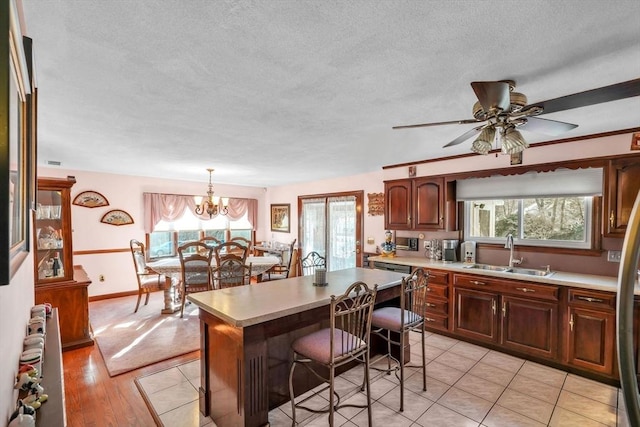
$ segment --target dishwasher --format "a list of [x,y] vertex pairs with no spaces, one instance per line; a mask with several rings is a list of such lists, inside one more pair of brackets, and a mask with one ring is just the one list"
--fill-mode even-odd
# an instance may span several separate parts
[[400,265],[386,262],[375,261],[373,264],[374,268],[377,269],[409,274],[411,273],[411,266]]

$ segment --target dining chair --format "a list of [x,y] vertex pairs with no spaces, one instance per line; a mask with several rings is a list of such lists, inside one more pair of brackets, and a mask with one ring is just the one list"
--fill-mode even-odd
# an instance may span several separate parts
[[[366,283],[359,281],[350,285],[343,295],[330,297],[330,311],[329,326],[296,339],[291,345],[293,352],[293,358],[289,373],[289,391],[292,408],[293,425],[296,425],[296,407],[317,413],[328,412],[328,425],[334,426],[334,411],[340,408],[340,396],[335,391],[336,368],[352,362],[365,364],[362,391],[366,388],[367,405],[343,405],[362,408],[366,407],[368,412],[368,424],[372,425],[370,378],[369,372],[371,319],[377,291],[377,284],[370,288]],[[329,390],[329,409],[314,409],[302,405],[310,398],[305,398],[300,403],[295,403],[294,380],[294,372],[297,365],[303,366],[313,375],[329,386],[317,391],[313,395]],[[322,374],[328,370],[328,377]]]
[[247,247],[247,255],[251,255],[252,248],[253,244],[252,244],[251,240],[248,239],[244,237],[238,236],[234,237],[233,237],[228,241],[231,241],[239,243],[242,245]]
[[239,259],[233,258],[229,258],[224,260],[212,270],[212,274],[213,286],[215,290],[239,286],[247,285],[251,284],[252,264],[245,264]]
[[326,267],[326,259],[317,252],[316,251],[312,251],[304,257],[301,261],[302,275],[306,276],[309,275],[313,275],[318,267]]
[[230,242],[225,242],[218,245],[213,248],[213,253],[216,263],[216,265],[220,265],[222,261],[230,256],[237,257],[241,259],[243,264],[245,263],[248,253],[249,247],[234,241],[228,241]]
[[178,247],[178,251],[181,267],[181,275],[182,279],[181,288],[181,312],[180,317],[183,317],[185,303],[187,294],[192,293],[205,291],[213,289],[211,270],[211,265],[213,248],[203,242],[195,241],[183,245]]
[[134,312],[135,314],[138,310],[142,295],[146,294],[144,305],[148,304],[150,292],[169,289],[175,285],[171,278],[157,272],[146,265],[146,258],[145,245],[137,240],[133,238],[130,242],[130,248],[136,273],[138,285],[138,296]]
[[266,273],[266,278],[264,274],[262,281],[267,281],[283,279],[288,278],[292,269],[295,268],[297,260],[294,260],[295,252],[294,247],[297,239],[293,239],[289,246],[288,252],[288,259],[286,263],[283,262],[273,267]]
[[[392,306],[375,309],[372,315],[372,334],[382,337],[387,342],[387,353],[382,358],[387,357],[387,367],[386,371],[389,375],[393,370],[400,383],[400,411],[404,411],[404,394],[405,350],[408,345],[408,335],[410,331],[418,331],[421,335],[421,344],[423,391],[427,390],[426,381],[425,336],[425,323],[424,314],[427,307],[428,281],[430,275],[421,268],[417,268],[410,276],[402,278],[399,307]],[[394,357],[391,352],[392,345],[399,346],[399,360]],[[395,362],[392,367],[391,360]]]
[[204,243],[208,246],[213,247],[217,246],[223,242],[214,237],[210,236],[206,236],[198,240],[203,243]]

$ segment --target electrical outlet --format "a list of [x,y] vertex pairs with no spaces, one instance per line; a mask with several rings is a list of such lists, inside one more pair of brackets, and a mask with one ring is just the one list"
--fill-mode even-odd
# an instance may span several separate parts
[[607,254],[607,260],[610,262],[621,262],[621,251],[615,251],[609,250]]

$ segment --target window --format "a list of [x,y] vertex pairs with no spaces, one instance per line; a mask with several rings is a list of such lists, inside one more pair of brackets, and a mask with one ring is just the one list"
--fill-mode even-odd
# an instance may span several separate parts
[[252,241],[253,231],[246,214],[240,220],[231,220],[225,216],[219,215],[210,220],[202,220],[194,216],[189,210],[185,210],[184,216],[174,221],[167,221],[161,220],[156,226],[154,231],[148,234],[148,253],[150,258],[154,258],[170,256],[177,256],[177,247],[189,242],[200,240],[204,236],[214,237],[223,242],[233,237],[244,237]]
[[592,230],[593,202],[594,196],[602,194],[602,168],[573,169],[560,169],[549,172],[529,172],[521,175],[466,179],[457,181],[457,196],[465,205],[464,226],[466,239],[489,243],[503,243],[508,234],[512,234],[519,244],[525,245],[583,249],[592,249]]
[[465,202],[465,235],[468,239],[483,242],[503,242],[507,235],[511,234],[522,244],[526,245],[583,248],[591,248],[591,225],[592,197],[578,196],[569,196],[565,197],[550,197],[511,199],[474,200]]

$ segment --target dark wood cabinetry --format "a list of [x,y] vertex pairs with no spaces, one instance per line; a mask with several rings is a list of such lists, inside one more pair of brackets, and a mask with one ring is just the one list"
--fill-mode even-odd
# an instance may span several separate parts
[[385,182],[385,228],[393,230],[440,230],[445,228],[445,189],[443,177],[422,177],[423,178],[397,180]]
[[482,276],[454,274],[455,315],[454,332],[458,335],[493,344],[498,344],[503,348],[550,359],[556,358],[558,352],[558,316],[559,308],[557,287],[510,280],[495,279]]
[[449,273],[445,271],[431,270],[426,270],[429,275],[429,284],[427,288],[428,296],[427,306],[425,315],[426,327],[446,331],[449,327]]
[[91,282],[81,266],[74,266],[73,261],[71,217],[71,189],[75,182],[74,178],[70,177],[65,179],[39,178],[37,197],[39,205],[35,215],[35,253],[34,257],[35,299],[36,304],[47,302],[58,308],[60,335],[63,350],[94,344],[90,331],[88,307],[88,286]]
[[567,348],[567,358],[566,362],[570,365],[613,376],[614,370],[616,333],[615,328],[616,317],[615,312],[615,294],[581,289],[570,289],[569,294],[567,312],[568,319]]
[[603,216],[605,223],[603,228],[605,236],[620,237],[624,236],[630,217],[631,211],[637,195],[640,190],[640,156],[633,156],[629,158],[614,159],[609,161],[606,176],[606,183],[605,187],[607,192],[605,200],[605,207]]

